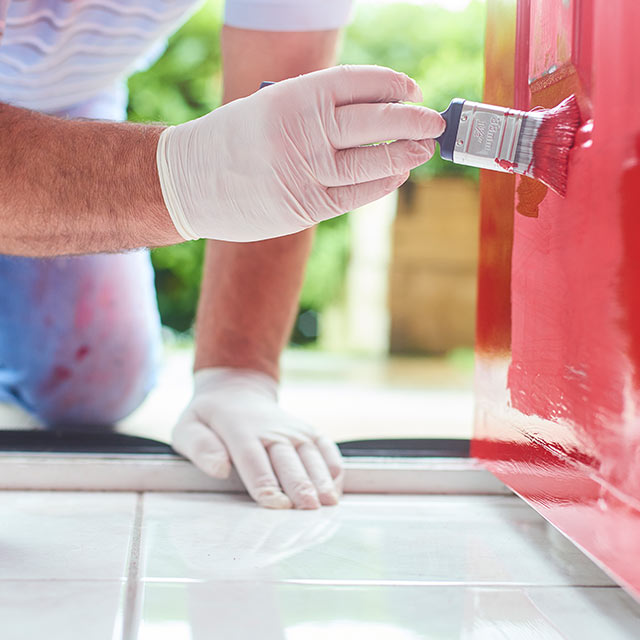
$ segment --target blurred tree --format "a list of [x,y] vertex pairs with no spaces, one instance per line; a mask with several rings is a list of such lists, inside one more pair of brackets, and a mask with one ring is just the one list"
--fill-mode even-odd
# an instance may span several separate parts
[[[177,124],[202,116],[221,104],[221,54],[218,35],[222,24],[222,0],[208,0],[169,40],[165,52],[151,68],[129,78],[129,95],[128,118],[133,121]],[[156,249],[152,253],[159,307],[163,324],[181,332],[189,330],[193,323],[198,299],[204,253],[204,240]]]
[[[437,6],[399,3],[391,4],[361,4],[346,32],[341,62],[386,65],[405,72],[416,79],[423,89],[425,104],[439,110],[445,109],[451,98],[457,96],[476,100],[480,98],[483,78],[483,40],[484,2],[474,0],[465,12],[451,12]],[[150,69],[133,75],[129,81],[129,120],[145,122],[156,121],[175,124],[199,117],[219,106],[221,99],[221,56],[218,35],[222,22],[222,0],[209,0],[170,38],[165,52]],[[152,257],[155,270],[160,311],[163,323],[179,331],[188,330],[192,325],[198,298],[204,243],[200,241],[153,250]],[[342,217],[320,224],[307,270],[300,305],[302,311],[320,312],[339,297],[349,257],[349,230],[347,217]],[[412,173],[417,178],[445,173],[474,175],[474,170],[455,166],[436,157]],[[307,331],[298,331],[296,335],[307,335]]]
[[[463,11],[453,11],[436,4],[404,3],[360,4],[353,21],[346,31],[341,61],[345,63],[384,65],[405,73],[417,81],[423,92],[423,104],[439,111],[445,110],[454,96],[475,101],[481,101],[484,78],[484,28],[486,8],[484,0],[473,0]],[[437,151],[433,159],[412,172],[412,179],[421,179],[438,175],[462,175],[477,178],[477,169],[459,166],[441,159]]]
[[169,124],[176,124],[202,116],[221,104],[221,54],[218,35],[222,24],[222,2],[218,0],[208,0],[169,40],[165,52],[150,69],[131,76],[129,80],[129,97],[128,116],[129,120],[142,122],[157,121]]

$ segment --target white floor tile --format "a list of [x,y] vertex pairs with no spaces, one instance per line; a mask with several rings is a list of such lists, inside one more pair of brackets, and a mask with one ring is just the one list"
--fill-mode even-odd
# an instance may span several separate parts
[[635,601],[620,588],[544,588],[527,590],[527,595],[533,606],[555,624],[562,637],[579,640],[599,640],[636,639],[640,637],[640,604]]
[[138,640],[202,640],[214,638],[229,640],[362,640],[417,640],[421,639],[510,640],[637,640],[640,621],[640,609],[619,588],[577,588],[573,587],[516,589],[512,588],[427,586],[417,587],[323,587],[280,583],[222,582],[196,582],[192,583],[146,583]]
[[5,640],[112,640],[118,617],[123,583],[119,581],[87,582],[43,581],[39,582],[23,581],[0,581],[0,637]]
[[144,561],[143,574],[146,578],[215,580],[226,579],[294,580],[307,583],[364,584],[422,583],[458,585],[490,584],[501,585],[611,585],[611,581],[578,550],[550,527],[536,512],[516,497],[470,496],[346,496],[339,507],[310,511],[266,511],[256,507],[247,497],[215,494],[146,494],[142,554]]
[[126,560],[134,517],[136,495],[127,493],[13,492],[0,492],[0,580],[95,580],[118,579],[126,576]]

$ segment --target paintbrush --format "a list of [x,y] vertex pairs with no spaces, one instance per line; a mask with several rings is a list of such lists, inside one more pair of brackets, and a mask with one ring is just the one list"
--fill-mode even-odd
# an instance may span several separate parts
[[[537,179],[562,196],[566,195],[569,152],[573,146],[577,130],[580,125],[580,113],[576,97],[571,95],[552,109],[536,108],[528,112],[464,100],[457,98],[452,100],[448,108],[441,114],[447,124],[444,133],[435,140],[440,144],[441,158],[458,164],[511,173],[517,173]],[[259,89],[275,83],[268,81],[263,81]]]
[[520,174],[537,179],[562,196],[566,195],[569,153],[574,143],[576,131],[580,125],[580,113],[576,97],[572,95],[552,109],[536,109],[527,112],[458,99],[454,99],[446,110],[441,114],[447,123],[444,133],[438,139],[442,158],[458,164]]

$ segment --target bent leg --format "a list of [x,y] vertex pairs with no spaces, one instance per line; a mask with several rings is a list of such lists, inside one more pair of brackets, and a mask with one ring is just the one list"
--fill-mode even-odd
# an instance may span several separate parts
[[160,351],[160,325],[156,302],[153,275],[148,252],[42,259],[0,256],[0,401],[18,404],[48,425],[110,424],[132,412],[142,401],[153,385]]

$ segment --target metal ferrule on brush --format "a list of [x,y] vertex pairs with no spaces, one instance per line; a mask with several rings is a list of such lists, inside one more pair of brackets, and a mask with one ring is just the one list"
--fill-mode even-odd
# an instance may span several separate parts
[[442,115],[447,121],[447,129],[440,140],[442,157],[458,164],[501,171],[531,175],[533,167],[533,143],[543,118],[542,114],[527,112],[463,100],[456,99]]

